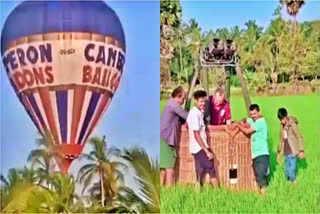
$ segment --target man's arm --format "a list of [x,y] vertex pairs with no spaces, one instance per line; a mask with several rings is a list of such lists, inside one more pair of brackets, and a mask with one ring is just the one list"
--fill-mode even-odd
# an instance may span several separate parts
[[189,129],[191,129],[193,131],[194,137],[197,142],[199,145],[205,152],[209,159],[212,159],[213,157],[213,156],[205,145],[203,140],[205,140],[206,139],[202,139],[200,133],[201,128],[203,119],[203,116],[202,118],[199,116],[195,114],[190,113],[189,116],[188,121]]
[[209,121],[207,121],[204,117],[205,129],[207,137],[207,142],[210,142],[210,132],[208,126]]
[[180,117],[179,118],[179,123],[182,124],[186,124],[186,120]]
[[283,129],[281,125],[279,126],[281,126],[280,129],[279,137],[280,137],[277,149],[277,153],[280,154],[282,153],[284,148],[283,147],[284,143],[283,145],[284,141],[283,143]]
[[247,135],[249,135],[255,132],[254,128],[248,124],[246,123],[247,124],[241,123],[243,124],[239,123],[235,123],[235,124],[241,131]]
[[298,127],[295,123],[292,124],[293,132],[298,140],[299,144],[299,149],[300,151],[304,151],[304,145],[302,136],[300,131]]
[[205,145],[200,135],[200,131],[194,131],[194,135],[195,139],[199,145],[205,152],[207,155],[210,161],[213,157],[213,155],[208,149]]
[[300,159],[304,159],[304,145],[302,136],[300,131],[298,127],[294,122],[292,125],[292,129],[294,134],[298,140],[299,152],[299,157]]
[[209,152],[208,148],[206,147],[200,135],[200,131],[194,131],[194,136],[197,142],[203,150],[207,153]]
[[230,125],[232,121],[230,120],[232,120],[231,111],[229,103],[227,103],[225,116],[226,118],[226,124],[229,125]]
[[177,105],[172,108],[175,113],[176,114],[184,120],[186,120],[188,115],[188,112],[183,109],[182,107],[177,104]]
[[283,128],[280,128],[280,138],[279,143],[277,149],[277,162],[280,163],[281,158],[280,156],[283,151],[283,144],[284,146],[283,141]]

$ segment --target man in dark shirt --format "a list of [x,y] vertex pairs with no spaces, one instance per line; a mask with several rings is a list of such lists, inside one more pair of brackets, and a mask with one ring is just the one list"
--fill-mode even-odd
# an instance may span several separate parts
[[210,120],[210,125],[226,125],[231,124],[231,112],[229,103],[225,98],[225,94],[223,89],[221,88],[217,88],[214,94],[214,96],[210,96],[208,101],[207,102],[207,107],[206,117],[209,122]]

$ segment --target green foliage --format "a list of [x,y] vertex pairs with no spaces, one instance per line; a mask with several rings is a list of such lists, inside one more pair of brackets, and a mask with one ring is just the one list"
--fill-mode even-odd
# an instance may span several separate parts
[[239,80],[237,76],[235,75],[231,75],[230,82],[231,86],[237,87],[241,87],[240,81]]
[[[89,140],[93,150],[87,154],[82,154],[81,158],[89,161],[78,170],[78,178],[74,179],[72,176],[55,171],[49,170],[50,174],[45,171],[51,167],[42,161],[49,163],[53,161],[54,155],[49,154],[51,148],[51,142],[50,138],[43,138],[37,140],[37,144],[41,145],[41,149],[31,151],[29,158],[32,168],[14,169],[10,169],[7,177],[1,175],[0,178],[1,213],[143,213],[160,212],[160,198],[159,194],[160,188],[160,172],[159,163],[151,159],[149,155],[141,148],[137,148],[125,149],[123,152],[113,147],[108,147],[104,137],[94,137]],[[133,170],[133,176],[136,175],[137,183],[140,185],[134,189],[143,195],[137,193],[129,186],[125,186],[123,175],[129,169]],[[77,185],[81,185],[88,192],[83,191],[80,198],[75,192]],[[99,177],[99,181],[95,182]]]
[[[295,20],[293,21],[286,21],[281,14],[281,10],[284,6],[289,10],[291,15],[296,15],[302,6],[304,1],[284,1],[275,9],[274,13],[269,15],[273,18],[265,30],[257,24],[255,20],[248,20],[245,24],[245,28],[240,29],[237,25],[229,29],[223,28],[203,32],[199,26],[196,19],[192,19],[185,23],[173,26],[173,57],[170,62],[170,79],[176,84],[189,83],[191,75],[198,69],[199,61],[199,52],[203,46],[207,45],[213,38],[218,37],[222,39],[232,39],[236,42],[237,48],[237,52],[240,58],[240,65],[242,69],[246,71],[249,79],[252,75],[254,82],[250,84],[253,90],[259,90],[270,86],[275,87],[276,84],[283,82],[289,82],[294,83],[301,80],[310,80],[319,78],[320,43],[319,34],[320,21],[304,22],[299,23]],[[209,85],[214,83],[221,77],[220,73],[213,73],[214,69],[209,69]],[[257,73],[251,75],[247,73]],[[263,84],[258,86],[255,84]]]
[[134,169],[136,173],[136,177],[135,178],[137,182],[144,197],[146,198],[147,202],[144,203],[146,208],[146,212],[159,213],[160,211],[160,166],[158,161],[150,158],[147,154],[144,149],[137,147],[129,149],[125,149],[124,152],[123,158],[127,160],[131,165]]
[[160,1],[160,26],[164,25],[168,25],[172,27],[178,27],[180,23],[182,15],[182,9],[180,3],[180,1]]
[[[113,147],[107,148],[107,144],[104,137],[102,138],[98,137],[94,137],[89,140],[89,142],[93,149],[89,154],[82,154],[80,158],[85,158],[88,162],[87,164],[83,165],[80,169],[78,173],[78,178],[79,182],[83,184],[83,193],[88,187],[93,186],[90,190],[91,195],[101,196],[102,205],[106,201],[109,205],[113,205],[113,203],[116,199],[118,195],[119,188],[123,183],[123,175],[122,171],[126,169],[126,165],[113,159],[120,156],[120,150]],[[93,181],[97,177],[99,177],[99,181],[92,186]]]
[[256,91],[260,91],[266,88],[268,84],[268,77],[266,73],[262,72],[246,72],[245,75],[248,83],[248,87],[253,90]]

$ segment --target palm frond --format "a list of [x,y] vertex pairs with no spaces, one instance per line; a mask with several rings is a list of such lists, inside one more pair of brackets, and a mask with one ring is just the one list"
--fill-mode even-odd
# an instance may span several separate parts
[[107,158],[112,157],[120,157],[121,153],[121,150],[116,148],[116,147],[111,146],[110,148],[107,148],[106,156]]
[[84,154],[86,153],[81,154],[78,158],[79,161],[85,159],[89,161],[96,162],[97,161],[96,156],[92,154],[92,152],[89,153],[91,154]]
[[140,186],[140,190],[154,208],[160,210],[160,179],[159,181],[160,173],[160,169],[158,161],[153,161],[147,154],[144,149],[136,147],[129,149],[125,149],[123,158],[130,162],[132,166],[135,170],[137,178],[136,180]]
[[95,175],[95,174],[91,172],[88,170],[88,172],[84,179],[83,180],[83,188],[81,194],[85,193],[84,192],[88,187],[91,182],[92,184],[93,179]]
[[0,177],[0,181],[4,183],[6,185],[4,186],[9,186],[9,183],[5,177],[1,174]]
[[88,172],[89,171],[90,173],[92,169],[93,170],[96,166],[95,164],[87,164],[83,166],[79,169],[77,177],[77,179],[81,184],[84,178]]

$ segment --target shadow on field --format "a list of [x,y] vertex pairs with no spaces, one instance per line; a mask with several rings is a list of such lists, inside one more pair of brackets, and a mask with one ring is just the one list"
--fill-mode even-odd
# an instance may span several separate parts
[[308,165],[307,161],[308,160],[304,159],[303,160],[297,159],[297,175],[299,173],[299,169],[307,169]]

